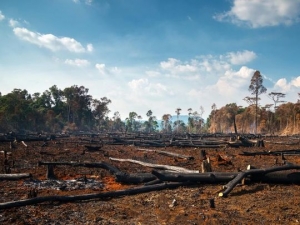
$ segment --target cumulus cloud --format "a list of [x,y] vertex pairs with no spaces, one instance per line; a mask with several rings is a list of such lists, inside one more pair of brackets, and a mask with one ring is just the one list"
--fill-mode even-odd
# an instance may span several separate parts
[[82,53],[82,52],[86,52],[92,50],[92,45],[88,44],[87,48],[84,48],[81,43],[72,38],[66,37],[58,37],[52,34],[42,34],[35,32],[33,32],[25,28],[21,28],[17,27],[13,29],[13,31],[16,36],[23,40],[27,41],[40,47],[46,48],[52,51],[67,50],[71,52]]
[[237,93],[238,93],[240,89],[244,89],[249,85],[249,81],[255,71],[255,70],[252,69],[245,66],[242,66],[238,71],[230,70],[225,72],[223,76],[220,77],[215,86],[216,87],[218,92],[222,95],[232,96],[232,97]]
[[298,78],[294,78],[289,82],[285,79],[287,78],[282,78],[277,81],[274,86],[274,88],[278,90],[278,89],[283,92],[287,92],[293,89],[298,89],[300,86],[300,76],[296,77]]
[[282,78],[278,80],[275,84],[275,88],[281,89],[280,90],[285,92],[289,90],[290,88],[290,84],[288,84],[286,79],[284,78]]
[[253,28],[265,27],[269,26],[286,25],[290,25],[294,23],[299,22],[300,10],[300,0],[250,0],[234,0],[232,8],[227,12],[215,15],[214,18],[219,21],[228,21],[238,25],[243,25],[245,24]]
[[300,76],[298,76],[298,77],[294,79],[291,81],[291,85],[295,86],[296,87],[300,87]]
[[226,56],[231,64],[236,65],[241,65],[252,61],[256,58],[256,54],[252,51],[245,50],[241,52],[240,51],[236,52],[231,52],[226,55]]
[[70,59],[66,59],[65,62],[65,64],[72,65],[70,66],[84,67],[89,65],[91,63],[87,60],[83,59],[76,59],[72,60]]

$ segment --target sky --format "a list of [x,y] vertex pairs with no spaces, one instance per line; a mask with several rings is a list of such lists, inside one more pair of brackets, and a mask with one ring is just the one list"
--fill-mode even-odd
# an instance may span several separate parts
[[260,96],[262,105],[274,103],[267,95],[271,92],[280,92],[286,94],[285,101],[297,102],[300,82],[300,0],[133,0],[0,0],[0,91],[3,95],[11,92],[14,88],[25,89],[31,94],[44,91],[55,85],[62,90],[73,85],[84,86],[92,97],[98,99],[106,97],[113,101],[109,106],[111,114],[118,111],[124,120],[132,110],[145,119],[148,109],[159,119],[165,114],[175,115],[175,109],[181,108],[181,114],[186,115],[189,108],[199,113],[201,106],[204,110],[202,117],[207,118],[211,111],[211,106],[215,103],[218,109],[230,103],[235,103],[240,106],[247,106],[244,97],[251,96],[248,89],[252,75],[258,69],[263,77],[263,84],[267,89],[267,93]]

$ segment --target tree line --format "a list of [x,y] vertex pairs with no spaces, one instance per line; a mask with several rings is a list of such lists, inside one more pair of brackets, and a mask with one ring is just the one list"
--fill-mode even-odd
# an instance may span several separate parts
[[157,119],[153,114],[152,110],[147,111],[144,118],[135,112],[130,112],[127,118],[123,121],[119,112],[114,112],[112,117],[108,117],[111,100],[106,97],[95,99],[88,93],[89,89],[82,86],[73,85],[62,90],[55,85],[42,93],[29,94],[27,90],[15,89],[11,92],[5,95],[0,94],[0,132],[14,131],[17,132],[50,132],[54,133],[61,132],[87,131],[98,132],[146,132],[151,133],[155,132],[178,133],[182,133],[187,132],[191,133],[216,132],[226,133],[230,132],[239,133],[279,133],[294,134],[299,133],[300,107],[300,100],[294,103],[284,101],[285,94],[278,92],[267,93],[273,103],[262,106],[259,103],[261,94],[265,94],[267,90],[263,85],[263,80],[259,71],[255,71],[251,79],[249,87],[250,95],[243,98],[249,105],[246,107],[239,106],[235,103],[228,104],[218,109],[216,104],[212,104],[210,115],[205,121],[203,117],[204,109],[201,105],[198,111],[193,111],[192,108],[187,109],[188,119],[187,124],[179,118],[183,110],[179,107],[175,109],[175,118],[169,113],[163,114],[161,118]]

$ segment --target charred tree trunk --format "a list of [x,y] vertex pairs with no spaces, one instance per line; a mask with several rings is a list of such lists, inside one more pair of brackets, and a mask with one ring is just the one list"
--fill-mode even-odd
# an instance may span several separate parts
[[190,185],[190,183],[180,183],[176,182],[178,183],[167,183],[144,186],[128,189],[116,191],[102,193],[94,194],[79,195],[69,196],[49,196],[39,197],[23,200],[8,202],[0,203],[0,209],[6,209],[16,207],[20,207],[28,205],[38,204],[40,203],[52,201],[65,202],[70,202],[86,200],[97,199],[101,199],[117,197],[128,195],[133,195],[137,194],[166,189],[176,188],[180,186],[183,186]]

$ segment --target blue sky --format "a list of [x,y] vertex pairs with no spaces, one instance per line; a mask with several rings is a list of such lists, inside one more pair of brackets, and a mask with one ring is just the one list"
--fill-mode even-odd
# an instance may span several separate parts
[[[203,117],[207,117],[214,102],[218,108],[233,102],[243,106],[247,105],[243,98],[250,95],[248,88],[252,76],[255,70],[259,70],[264,77],[264,84],[269,93],[273,91],[286,93],[286,101],[297,102],[300,83],[300,0],[209,0],[94,0],[2,0],[0,4],[0,90],[2,94],[7,94],[15,88],[27,89],[29,93],[42,92],[54,85],[61,89],[75,85],[82,85],[89,89],[89,93],[95,98],[107,97],[113,101],[110,106],[111,114],[119,110],[123,120],[127,117],[129,112],[133,111],[145,118],[149,109],[159,120],[163,114],[175,114],[176,107],[182,108],[181,114],[187,114],[187,109],[191,107],[195,111],[200,111],[200,105],[204,108]],[[261,106],[273,102],[264,94],[261,101]]]

